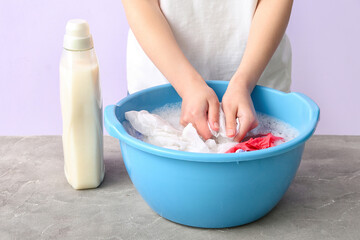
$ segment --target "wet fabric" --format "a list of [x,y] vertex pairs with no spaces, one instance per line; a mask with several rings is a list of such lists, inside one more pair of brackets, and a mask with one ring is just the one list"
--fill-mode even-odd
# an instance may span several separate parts
[[[225,125],[225,117],[221,107],[220,109],[219,118],[219,123],[220,127],[219,132],[213,132],[213,137],[205,141],[199,136],[194,126],[190,123],[185,127],[173,125],[172,120],[166,120],[168,117],[158,115],[144,110],[140,111],[129,111],[125,113],[125,119],[129,122],[124,122],[123,125],[129,134],[141,140],[154,145],[170,149],[191,152],[216,153],[234,153],[264,149],[278,145],[281,141],[285,141],[285,138],[274,136],[269,130],[263,129],[265,131],[253,130],[247,134],[248,135],[243,142],[239,143],[226,136]],[[239,123],[237,120],[237,132],[239,129]]]
[[281,137],[277,137],[273,135],[269,132],[266,136],[262,136],[254,138],[250,138],[249,140],[239,143],[233,147],[226,151],[226,153],[228,153],[243,152],[240,150],[247,151],[252,151],[264,149],[269,148],[275,146],[276,141],[280,141],[285,140]]
[[168,122],[156,114],[152,114],[147,111],[143,110],[141,111],[129,111],[125,113],[125,117],[129,122],[131,124],[132,128],[125,124],[128,133],[148,143],[170,149],[192,152],[215,153],[223,153],[228,149],[238,144],[231,139],[223,136],[224,129],[220,129],[219,133],[213,139],[209,139],[205,141],[199,136],[196,130],[190,122],[185,128],[177,129]]

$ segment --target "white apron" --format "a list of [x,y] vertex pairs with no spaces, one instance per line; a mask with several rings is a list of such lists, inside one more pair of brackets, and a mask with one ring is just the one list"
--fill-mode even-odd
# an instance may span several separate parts
[[[200,74],[206,80],[220,80],[229,81],[237,69],[241,61],[246,45],[253,15],[257,4],[257,0],[183,0],[179,1],[173,0],[160,0],[160,7],[168,22],[180,47],[185,55],[192,65]],[[135,38],[131,30],[129,30],[127,48],[127,77],[128,91],[130,94],[143,89],[162,84],[168,83],[167,80],[146,55]],[[282,91],[289,92],[291,83],[291,51],[290,42],[285,34],[277,49],[260,78],[257,84],[277,89]]]

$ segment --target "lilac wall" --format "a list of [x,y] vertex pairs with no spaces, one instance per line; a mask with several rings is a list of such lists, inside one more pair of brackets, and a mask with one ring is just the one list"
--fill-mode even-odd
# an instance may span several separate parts
[[[101,77],[104,105],[114,103],[126,95],[125,70],[126,36],[128,28],[120,0],[105,0],[101,1],[91,0],[31,0],[9,0],[0,2],[0,104],[1,114],[0,135],[38,135],[61,134],[61,119],[59,99],[59,90],[58,67],[66,21],[72,18],[84,18],[89,22],[100,64]],[[358,56],[360,52],[360,29],[357,25],[360,21],[360,2],[356,0],[345,0],[340,3],[334,0],[321,0],[315,1],[304,0],[295,2],[292,17],[288,30],[288,34],[292,42],[293,50],[293,91],[303,92],[315,100],[321,107],[321,121],[317,129],[317,134],[360,134],[360,98],[357,92],[360,87],[360,70]]]
[[294,2],[293,12],[288,30],[288,34],[292,43],[293,51],[293,85],[292,90],[302,92],[314,99],[321,108],[321,118],[317,130],[317,134],[337,134],[360,135],[360,63],[359,59],[360,49],[360,0],[345,0],[341,1],[331,0],[301,0]]
[[1,0],[0,5],[0,85],[0,105],[2,119],[0,126],[0,135],[28,135],[61,134],[61,122],[58,67],[62,48],[63,37],[67,20],[74,18],[83,18],[88,20],[93,37],[96,50],[100,64],[101,77],[104,105],[116,102],[126,95],[125,74],[125,63],[126,37],[128,28],[120,0],[60,0]]

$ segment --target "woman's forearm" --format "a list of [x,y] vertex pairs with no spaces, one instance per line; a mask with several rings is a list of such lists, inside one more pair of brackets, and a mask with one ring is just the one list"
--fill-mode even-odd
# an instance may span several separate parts
[[123,4],[129,24],[137,40],[145,52],[156,66],[173,86],[181,96],[184,94],[186,87],[194,83],[204,83],[201,77],[192,66],[183,53],[177,43],[170,27],[159,6],[158,0],[122,0]]
[[237,70],[232,79],[235,83],[244,85],[249,91],[252,91],[279,44],[285,32],[290,16],[293,0],[259,0],[258,5],[255,11],[250,30],[247,45],[242,60]]

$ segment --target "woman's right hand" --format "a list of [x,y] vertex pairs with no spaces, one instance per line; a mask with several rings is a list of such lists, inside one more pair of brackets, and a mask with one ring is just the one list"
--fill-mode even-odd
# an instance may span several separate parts
[[220,105],[217,96],[213,90],[207,85],[205,81],[197,81],[187,87],[186,91],[181,95],[182,99],[181,115],[180,122],[181,125],[186,126],[189,122],[194,126],[198,133],[202,138],[206,140],[212,137],[212,134],[209,129],[208,122],[209,122],[211,128],[215,131],[219,131],[219,109]]
[[208,120],[213,130],[218,131],[219,129],[218,119],[219,111],[219,102],[217,97],[213,90],[209,87],[200,75],[188,60],[177,43],[171,28],[161,10],[158,0],[122,0],[127,18],[130,26],[137,40],[146,54],[160,71],[176,90],[183,99],[182,107],[182,111],[180,123],[184,126],[191,122],[200,136],[204,139],[209,139],[212,135],[208,126]]

